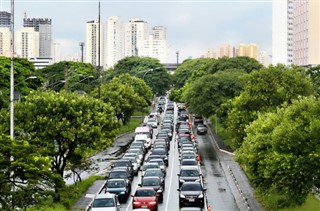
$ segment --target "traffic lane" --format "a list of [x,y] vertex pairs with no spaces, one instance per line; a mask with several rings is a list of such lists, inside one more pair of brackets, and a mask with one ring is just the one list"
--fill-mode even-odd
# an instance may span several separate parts
[[207,189],[206,194],[208,205],[210,205],[212,210],[239,210],[226,178],[223,170],[221,166],[217,157],[216,151],[213,144],[214,144],[210,139],[210,135],[197,135],[198,148],[200,153],[201,159],[201,168],[204,180],[204,185]]

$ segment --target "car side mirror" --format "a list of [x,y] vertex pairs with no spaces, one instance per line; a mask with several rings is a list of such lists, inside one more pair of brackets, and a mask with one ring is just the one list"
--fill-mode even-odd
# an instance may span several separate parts
[[180,174],[177,174],[177,176],[180,176]]
[[207,191],[207,188],[204,188],[203,191]]
[[177,191],[180,191],[180,189],[177,189]]
[[143,184],[138,184],[139,187],[143,186],[141,185]]

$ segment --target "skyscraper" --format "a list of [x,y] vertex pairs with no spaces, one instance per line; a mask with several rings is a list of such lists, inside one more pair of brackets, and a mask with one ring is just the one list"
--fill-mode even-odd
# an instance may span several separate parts
[[127,22],[125,25],[125,56],[139,56],[141,55],[140,50],[143,51],[143,48],[145,40],[149,39],[148,24],[147,22],[140,19],[131,19],[128,24]]
[[[100,35],[99,32],[99,21],[97,20],[91,20],[93,21],[88,21],[86,24],[86,62],[91,64],[97,67],[99,66],[99,53],[100,55],[100,67],[104,67],[106,65],[105,62],[105,46],[104,25],[101,21],[100,24]],[[100,47],[99,45],[100,42]],[[100,48],[100,53],[99,51]]]
[[28,58],[39,57],[39,33],[35,28],[31,27],[23,27],[22,30],[18,31],[17,34],[17,41],[16,45],[17,49],[17,55],[20,57],[30,59]]
[[0,27],[6,27],[10,28],[11,17],[11,13],[4,11],[0,11]]
[[107,67],[111,67],[115,64],[120,60],[124,58],[124,27],[120,17],[116,16],[113,16],[108,18],[107,25]]
[[9,27],[0,27],[0,55],[3,56],[9,56],[11,52],[10,46],[11,48],[11,31]]
[[320,64],[320,1],[304,0],[306,1],[294,1],[293,4],[293,63],[297,65],[303,65],[301,66],[311,65],[315,65]]
[[23,22],[23,27],[30,27],[34,28],[36,32],[39,32],[39,57],[46,58],[51,58],[52,56],[52,20],[47,18],[43,19],[44,18],[28,18],[24,17]]
[[308,0],[301,1],[287,0],[280,1],[278,0],[273,0],[273,30],[272,43],[272,63],[274,64],[281,63],[287,65],[294,64],[303,66],[320,64],[320,23],[320,1]]

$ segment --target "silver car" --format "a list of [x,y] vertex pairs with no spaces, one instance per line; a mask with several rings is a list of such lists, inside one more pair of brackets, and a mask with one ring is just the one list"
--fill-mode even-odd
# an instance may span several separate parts
[[94,199],[90,207],[90,211],[120,211],[120,204],[116,195],[115,194],[107,193],[105,194],[97,194]]

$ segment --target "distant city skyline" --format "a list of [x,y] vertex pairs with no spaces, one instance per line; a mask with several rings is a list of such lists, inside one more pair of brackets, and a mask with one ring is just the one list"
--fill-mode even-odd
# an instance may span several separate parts
[[[144,2],[140,1],[105,1],[101,0],[101,22],[107,23],[108,17],[115,16],[119,16],[124,22],[128,22],[131,18],[140,18],[147,21],[152,26],[165,26],[167,29],[167,38],[169,45],[169,62],[176,62],[176,51],[179,51],[179,62],[191,57],[196,58],[201,57],[208,48],[220,45],[224,43],[229,43],[233,45],[240,43],[255,43],[268,54],[271,54],[272,14],[272,0],[260,2],[247,0],[247,1],[234,0],[232,1],[195,1],[191,2],[183,1],[148,1]],[[71,0],[59,1],[52,0],[50,1],[15,1],[15,31],[20,30],[23,24],[23,19],[25,12],[28,18],[47,18],[52,19],[52,39],[53,43],[58,43],[61,54],[61,59],[71,55],[80,54],[79,42],[86,42],[86,21],[97,19],[98,15],[98,1],[69,1]],[[1,10],[10,12],[10,1],[0,1],[1,5]]]

